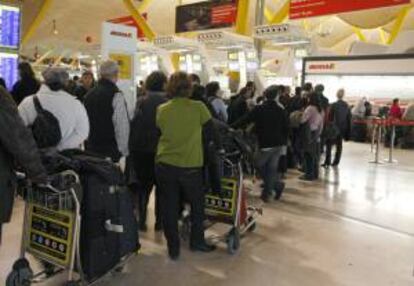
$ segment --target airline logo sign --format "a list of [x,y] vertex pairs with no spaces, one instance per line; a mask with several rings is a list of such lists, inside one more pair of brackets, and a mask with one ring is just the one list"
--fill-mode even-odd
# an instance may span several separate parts
[[128,33],[119,31],[112,31],[111,30],[110,35],[115,36],[127,38],[132,38],[132,33]]
[[362,10],[371,9],[401,5],[406,4],[410,4],[410,0],[290,0],[290,19],[299,19],[326,15],[343,13]]
[[316,75],[320,74],[333,75],[341,75],[345,74],[350,75],[371,75],[410,74],[414,74],[414,58],[394,59],[371,59],[349,60],[340,60],[334,61],[330,60],[322,61],[310,61],[306,62],[305,73],[309,75]]
[[[125,17],[121,17],[113,19],[108,20],[108,22],[116,24],[121,24],[126,26],[133,27],[137,29],[137,38],[144,38],[144,34],[142,30],[139,26],[138,24],[132,16],[123,16]],[[147,13],[143,13],[142,15],[144,19],[148,20],[148,15]],[[114,34],[112,35],[119,36],[123,36]],[[132,37],[132,35],[129,36]]]
[[315,71],[331,71],[335,70],[335,64],[333,63],[326,63],[322,64],[312,64],[309,66],[309,70],[310,72]]

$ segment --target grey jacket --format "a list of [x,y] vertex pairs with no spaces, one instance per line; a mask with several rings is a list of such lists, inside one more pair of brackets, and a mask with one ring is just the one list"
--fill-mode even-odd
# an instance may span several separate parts
[[35,143],[30,131],[25,126],[18,113],[17,108],[13,100],[6,90],[0,87],[0,225],[10,220],[13,204],[14,193],[16,184],[15,178],[14,163],[17,162],[24,170],[29,178],[40,178],[46,176],[46,172],[41,163],[40,157]]

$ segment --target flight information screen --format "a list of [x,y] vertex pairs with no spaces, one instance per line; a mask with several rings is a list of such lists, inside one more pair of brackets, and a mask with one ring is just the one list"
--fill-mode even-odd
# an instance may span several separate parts
[[20,16],[21,16],[19,8],[11,6],[1,5],[0,3],[0,47],[13,48],[18,48],[20,41]]
[[18,80],[18,72],[17,68],[18,64],[18,54],[0,53],[0,76],[4,79],[6,83],[6,87],[10,90],[15,82]]

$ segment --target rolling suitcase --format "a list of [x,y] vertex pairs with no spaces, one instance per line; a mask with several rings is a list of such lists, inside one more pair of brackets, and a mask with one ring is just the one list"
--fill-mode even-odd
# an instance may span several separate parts
[[81,259],[82,269],[88,281],[92,281],[107,273],[119,264],[122,258],[127,255],[137,251],[139,248],[138,225],[134,214],[131,195],[126,186],[123,174],[119,167],[109,161],[96,157],[80,154],[72,156],[72,160],[76,161],[80,167],[80,171],[84,195],[82,205],[82,218],[80,247],[81,251]]

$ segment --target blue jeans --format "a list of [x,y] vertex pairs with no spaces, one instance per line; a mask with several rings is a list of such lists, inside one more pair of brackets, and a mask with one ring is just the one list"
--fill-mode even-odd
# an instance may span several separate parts
[[305,153],[305,166],[304,164],[305,174],[306,178],[310,180],[317,180],[319,177],[319,173],[320,153],[320,143],[316,142],[311,150],[307,150]]
[[280,146],[263,150],[260,150],[256,160],[256,165],[261,176],[264,181],[264,187],[262,195],[267,197],[271,195],[274,190],[278,194],[283,191],[280,173],[279,172],[279,163],[280,159],[283,154],[284,147]]

